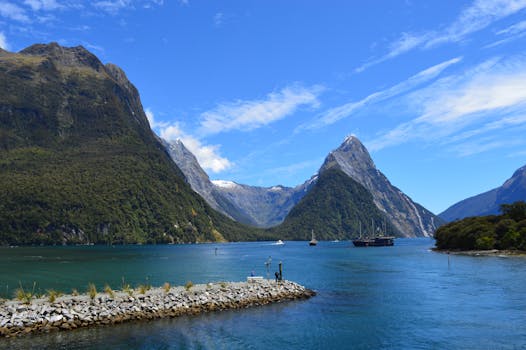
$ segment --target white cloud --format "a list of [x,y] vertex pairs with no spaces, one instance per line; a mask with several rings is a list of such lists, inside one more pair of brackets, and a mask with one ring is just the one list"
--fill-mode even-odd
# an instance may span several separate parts
[[10,3],[11,2],[0,1],[0,16],[8,18],[17,21],[25,23],[30,22],[30,20],[26,13],[26,11],[22,8],[17,5]]
[[[408,95],[403,98],[409,109],[419,113],[416,118],[400,124],[391,130],[385,132],[375,139],[367,143],[369,148],[373,151],[407,142],[413,140],[420,140],[426,142],[438,142],[444,144],[453,144],[503,129],[515,131],[518,126],[526,125],[526,56],[521,56],[508,59],[491,59],[466,72],[462,75],[445,77],[425,88]],[[479,147],[480,151],[502,146],[502,142],[491,142],[491,146]],[[461,149],[457,146],[458,154],[463,155],[473,154],[466,149],[473,149],[477,147],[468,147]]]
[[526,30],[526,20],[515,24],[497,32],[496,34],[499,35],[513,35],[517,34]]
[[486,28],[497,21],[521,11],[526,8],[526,0],[475,0],[470,6],[464,9],[454,21],[442,30],[429,31],[421,33],[404,33],[395,41],[390,45],[388,53],[380,58],[370,61],[355,69],[356,72],[360,72],[372,66],[410,51],[418,48],[427,49],[443,44],[453,42],[458,42],[464,40],[468,35]]
[[486,48],[490,48],[505,44],[518,39],[522,38],[526,36],[526,21],[522,21],[506,28],[496,32],[497,35],[505,38],[496,41],[483,47]]
[[128,8],[132,6],[132,4],[130,0],[105,0],[103,1],[97,1],[93,3],[93,6],[99,9],[109,13],[112,14],[116,14],[122,9]]
[[7,40],[4,33],[2,32],[0,32],[0,48],[5,50],[9,50],[9,46],[7,42]]
[[221,26],[223,24],[224,18],[224,14],[221,12],[219,12],[214,15],[214,24],[217,26]]
[[33,11],[37,11],[42,10],[49,11],[59,9],[65,7],[59,3],[55,0],[24,0],[24,4],[25,4],[31,7]]
[[318,96],[321,92],[322,88],[318,86],[307,88],[301,87],[296,85],[284,88],[278,92],[269,93],[266,98],[262,100],[240,101],[222,104],[210,111],[205,112],[201,115],[200,130],[203,134],[214,134],[234,130],[249,131],[269,124],[282,119],[292,114],[302,106],[307,106],[315,108],[319,106]]
[[[169,123],[163,122],[157,122],[153,111],[152,112],[151,108],[145,108],[145,110],[144,111],[150,125],[150,127],[153,131],[154,127],[155,129],[159,128],[160,129],[165,128],[169,126]],[[175,137],[175,138],[176,139],[178,136]]]
[[161,130],[160,135],[164,140],[173,141],[180,140],[196,157],[199,163],[203,169],[216,173],[223,171],[231,167],[232,163],[226,158],[222,157],[219,153],[220,145],[205,145],[198,139],[185,133],[177,123],[166,127]]
[[317,116],[315,121],[301,126],[296,131],[306,129],[315,129],[336,123],[340,120],[348,117],[357,111],[373,103],[377,103],[388,99],[406,92],[420,85],[430,81],[437,77],[448,67],[461,61],[463,57],[457,57],[428,68],[412,76],[406,80],[385,90],[375,92],[358,101],[353,101],[337,107],[332,108]]

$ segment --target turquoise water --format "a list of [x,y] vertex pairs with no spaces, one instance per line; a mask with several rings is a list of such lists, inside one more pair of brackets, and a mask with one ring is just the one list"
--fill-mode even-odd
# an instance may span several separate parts
[[526,258],[472,257],[440,254],[429,251],[435,242],[428,239],[398,239],[393,247],[369,248],[352,248],[350,242],[322,242],[316,247],[309,247],[306,242],[288,242],[282,247],[267,242],[168,246],[66,247],[0,248],[0,291],[11,293],[19,283],[31,288],[33,280],[41,291],[51,288],[69,291],[73,288],[85,290],[88,282],[95,282],[100,290],[106,282],[118,289],[122,283],[161,285],[165,282],[181,285],[190,280],[196,283],[229,280],[243,280],[253,271],[259,275],[266,275],[265,261],[271,256],[271,277],[282,260],[284,278],[296,281],[318,292],[315,298],[256,308],[145,322],[141,322],[32,336],[24,339],[0,339],[0,348],[13,349],[311,349],[526,349]]

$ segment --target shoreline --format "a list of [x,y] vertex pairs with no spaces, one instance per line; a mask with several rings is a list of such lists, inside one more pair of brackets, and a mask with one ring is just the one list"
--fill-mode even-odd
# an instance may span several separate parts
[[68,330],[99,325],[110,325],[135,320],[148,320],[186,315],[193,315],[209,312],[253,307],[290,300],[311,298],[317,293],[296,283],[284,280],[278,283],[271,280],[260,280],[251,282],[221,282],[195,285],[189,288],[180,286],[167,288],[161,287],[153,288],[143,293],[137,290],[127,291],[99,292],[92,299],[88,294],[74,295],[69,294],[57,297],[53,303],[46,298],[33,299],[29,304],[18,300],[0,300],[0,338],[7,337],[22,336],[26,334]]
[[431,250],[438,253],[456,255],[475,256],[481,256],[504,257],[526,257],[526,251],[514,250],[500,250],[496,249],[486,250],[452,250],[432,248]]

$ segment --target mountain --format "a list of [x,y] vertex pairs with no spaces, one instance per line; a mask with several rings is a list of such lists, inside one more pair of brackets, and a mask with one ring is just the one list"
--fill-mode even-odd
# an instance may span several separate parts
[[319,172],[321,174],[328,170],[335,168],[339,169],[367,189],[371,193],[374,202],[378,209],[382,211],[401,236],[408,237],[426,237],[431,236],[441,221],[438,217],[420,205],[414,202],[405,194],[400,190],[391,184],[387,178],[376,167],[364,145],[355,136],[349,136],[344,141],[337,149],[331,152],[326,158]]
[[206,173],[199,164],[196,158],[184,145],[181,141],[170,142],[163,141],[165,146],[173,160],[182,171],[187,181],[195,192],[199,194],[215,209],[243,224],[264,228],[274,226],[282,222],[285,217],[292,208],[303,196],[307,192],[310,181],[294,188],[281,186],[265,187],[250,186],[222,180],[211,181]]
[[[308,205],[314,205],[318,214],[322,211],[319,203],[308,201],[293,213],[293,209],[317,184],[319,178],[317,174],[304,183],[293,188],[281,186],[265,187],[258,187],[239,184],[231,181],[211,181],[199,165],[196,158],[178,141],[167,146],[174,161],[180,167],[194,190],[203,196],[211,206],[240,222],[250,225],[267,228],[283,223],[283,227],[271,231],[284,238],[305,238],[306,231],[286,219],[287,215],[294,215],[289,219],[297,223],[296,218],[309,216],[300,212],[309,212]],[[318,172],[319,176],[332,169],[338,169],[355,182],[364,187],[372,196],[374,204],[383,214],[393,235],[408,237],[430,236],[442,220],[412,200],[389,182],[387,178],[376,168],[367,150],[356,137],[350,135],[341,146],[329,154]],[[332,229],[326,238],[348,237],[347,229],[353,228],[353,234],[357,234],[359,220],[352,224],[340,220],[342,227]],[[377,222],[379,216],[375,213],[372,217],[365,215],[363,225],[369,227],[370,218]],[[349,213],[355,211],[355,207],[343,209],[348,217],[358,217]],[[291,236],[290,227],[294,227],[299,236]],[[331,212],[336,206],[329,202],[326,209]],[[319,195],[324,191],[318,187],[315,192]],[[320,218],[312,218],[319,223],[324,221]],[[342,184],[341,191],[348,191]],[[333,224],[339,220],[330,219]],[[306,227],[306,230],[310,233],[310,228]],[[355,206],[350,201],[348,205]]]
[[279,185],[271,187],[261,187],[244,185],[229,181],[213,181],[217,191],[225,198],[236,206],[237,210],[242,213],[253,221],[257,227],[271,227],[280,224],[290,211],[309,190],[312,181],[308,181],[301,185],[292,188]]
[[311,230],[315,231],[316,238],[321,240],[350,239],[358,235],[361,224],[364,235],[370,233],[373,226],[375,235],[379,228],[384,234],[401,236],[400,232],[390,223],[385,214],[375,205],[373,196],[367,189],[337,167],[332,167],[321,172],[316,182],[310,190],[289,213],[282,224],[270,230],[277,236],[283,239],[290,239],[311,240]]
[[241,225],[216,212],[190,188],[179,168],[173,163],[165,149],[151,130],[143,110],[137,89],[130,83],[121,69],[112,64],[102,64],[99,59],[81,46],[69,48],[53,43],[32,45],[18,53],[0,51],[0,215],[0,244],[71,243],[139,243],[241,240],[258,239],[260,232]]
[[160,139],[163,144],[168,151],[172,159],[181,170],[186,180],[193,190],[206,200],[206,202],[216,210],[237,221],[248,225],[257,226],[257,221],[244,213],[243,209],[239,208],[225,197],[215,185],[210,180],[207,174],[201,167],[196,158],[184,145],[180,140],[170,143],[164,140]]
[[503,204],[511,204],[518,201],[526,201],[526,166],[524,166],[514,172],[513,176],[509,179],[501,186],[481,194],[463,200],[451,206],[439,215],[442,219],[449,222],[467,217],[497,214],[500,212],[500,206]]

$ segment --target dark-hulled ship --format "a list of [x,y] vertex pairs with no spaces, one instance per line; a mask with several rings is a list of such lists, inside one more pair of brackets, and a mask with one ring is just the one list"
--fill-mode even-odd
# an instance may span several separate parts
[[354,246],[357,247],[368,247],[389,246],[393,246],[394,244],[394,238],[396,237],[388,236],[381,236],[383,237],[365,238],[362,239],[360,238],[352,241]]
[[371,229],[372,237],[368,237],[362,238],[361,221],[360,224],[360,234],[359,238],[352,241],[355,247],[370,247],[389,246],[393,246],[395,237],[391,236],[382,236],[386,231],[386,224],[384,220],[384,225],[383,234],[378,227],[377,230],[377,235],[374,235],[374,226],[375,226],[373,221],[371,221]]

